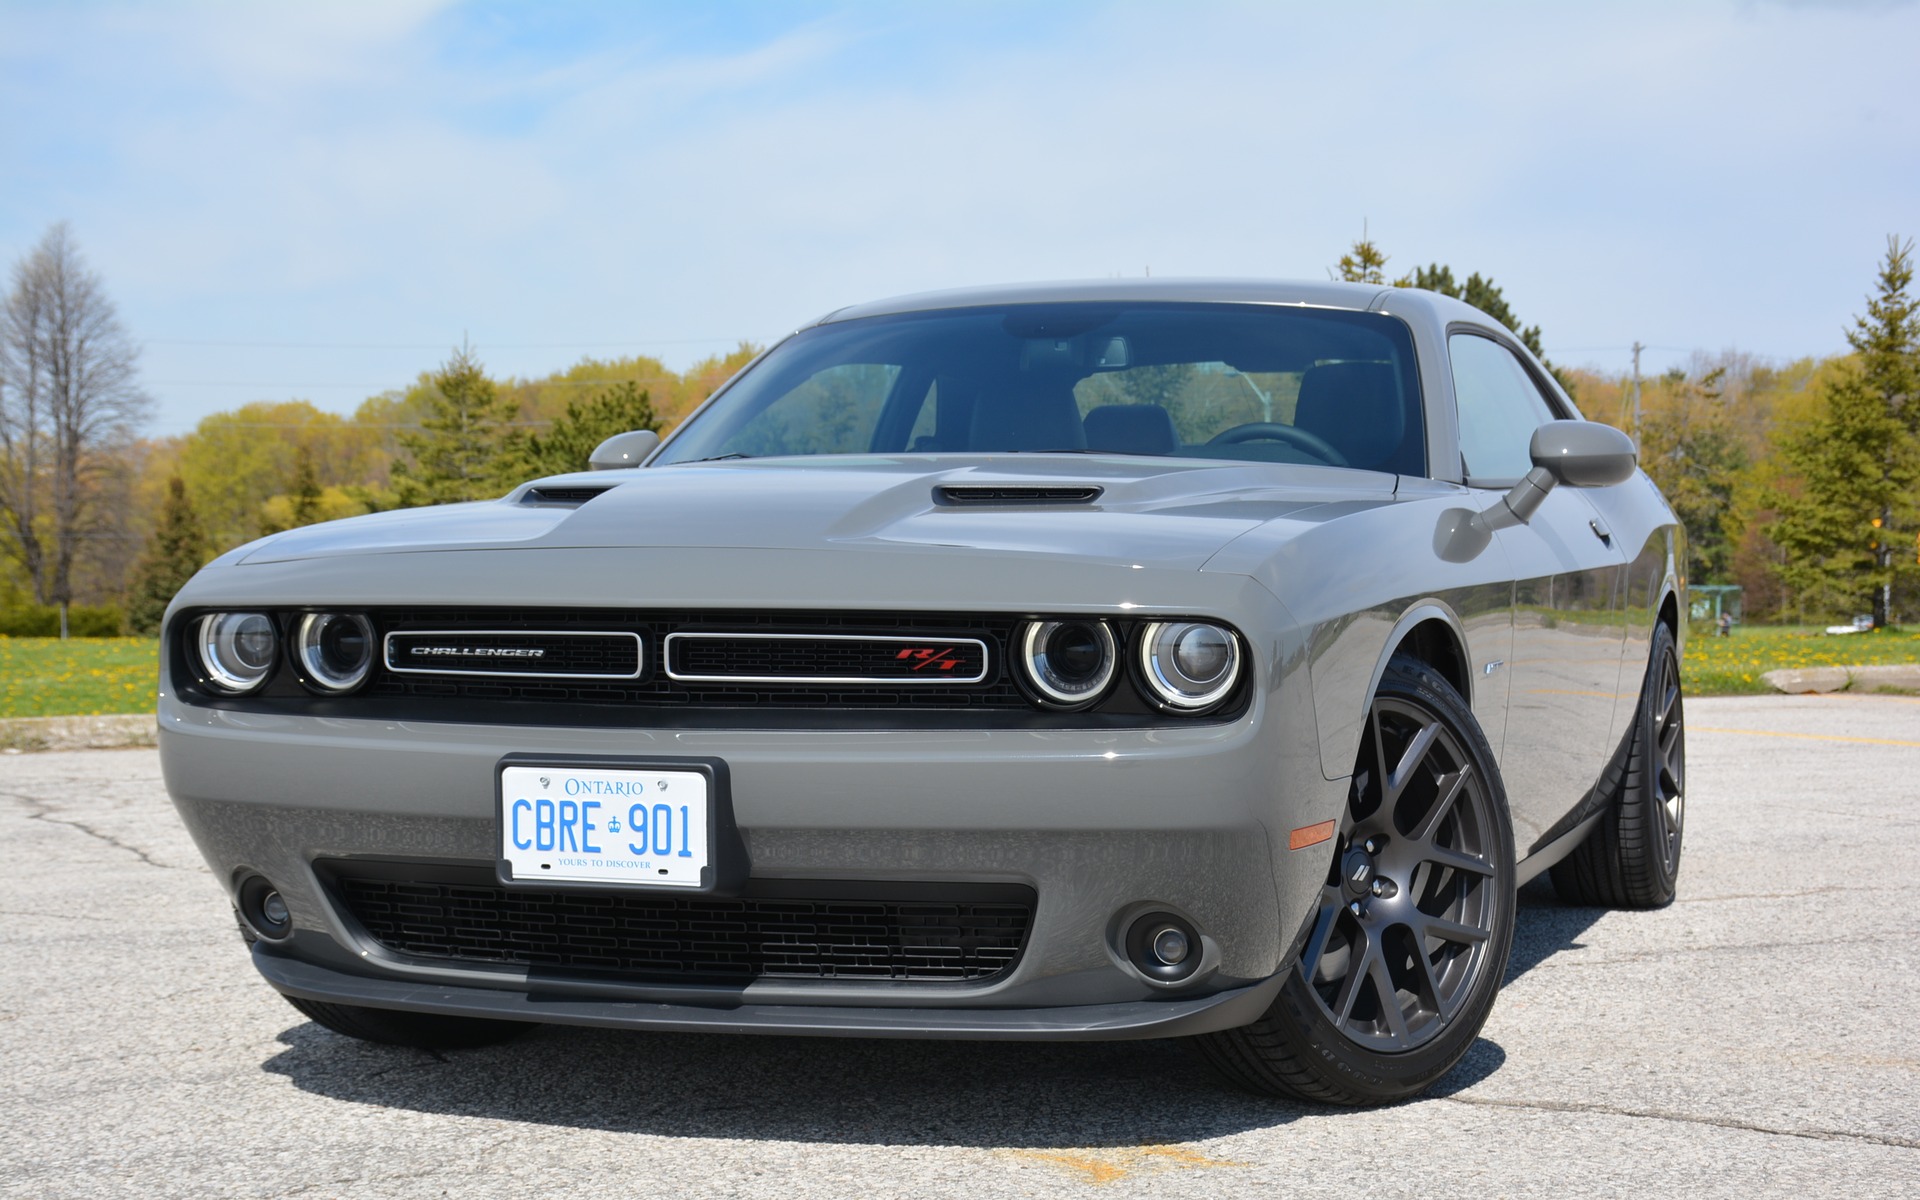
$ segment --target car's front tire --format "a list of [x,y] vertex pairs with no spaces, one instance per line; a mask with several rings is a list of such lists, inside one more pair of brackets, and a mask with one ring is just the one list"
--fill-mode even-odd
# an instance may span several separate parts
[[1627,744],[1624,765],[1599,823],[1576,850],[1552,868],[1553,885],[1563,900],[1573,904],[1645,909],[1665,907],[1675,897],[1685,815],[1685,729],[1679,658],[1673,633],[1663,621],[1655,624],[1646,675]]
[[1198,1052],[1229,1079],[1251,1090],[1332,1104],[1371,1106],[1413,1096],[1440,1078],[1465,1055],[1489,1013],[1506,967],[1514,923],[1514,854],[1509,812],[1492,751],[1464,699],[1436,670],[1419,660],[1397,656],[1389,664],[1371,706],[1330,867],[1313,923],[1272,1007],[1253,1025],[1195,1038]]
[[489,1045],[515,1038],[533,1026],[525,1022],[449,1016],[323,1002],[287,995],[283,997],[296,1009],[315,1022],[335,1032],[364,1041],[431,1050],[462,1049]]

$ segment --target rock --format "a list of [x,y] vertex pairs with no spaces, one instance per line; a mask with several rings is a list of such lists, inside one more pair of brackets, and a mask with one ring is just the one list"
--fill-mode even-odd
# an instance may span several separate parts
[[1882,690],[1920,693],[1920,663],[1871,666],[1841,666],[1776,670],[1762,674],[1763,681],[1778,691],[1791,694],[1839,692],[1868,693]]
[[6,752],[150,747],[156,744],[156,719],[153,713],[0,719],[0,749]]

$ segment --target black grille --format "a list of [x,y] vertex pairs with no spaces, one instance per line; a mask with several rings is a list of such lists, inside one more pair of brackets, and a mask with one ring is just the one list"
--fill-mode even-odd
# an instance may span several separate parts
[[395,631],[385,638],[384,660],[387,670],[401,674],[555,676],[621,679],[638,676],[641,667],[642,639],[634,633],[600,634],[571,631],[503,631],[457,628],[439,631]]
[[1033,892],[1017,885],[980,885],[753,881],[745,897],[720,898],[607,891],[526,891],[500,887],[485,869],[396,867],[378,874],[411,873],[407,878],[380,878],[356,862],[321,867],[344,907],[379,945],[404,956],[530,967],[559,973],[659,982],[743,984],[762,977],[967,983],[987,980],[1009,969],[1020,953],[1032,920]]
[[753,678],[804,681],[848,679],[882,683],[896,680],[909,685],[930,686],[984,680],[988,667],[983,641],[937,637],[901,638],[822,637],[815,635],[762,635],[737,633],[721,635],[669,634],[667,652],[670,675],[728,682]]
[[943,503],[953,505],[997,505],[1014,506],[1048,504],[1086,504],[1098,500],[1104,489],[1097,485],[1035,486],[989,485],[942,485],[935,489],[936,498]]
[[[377,667],[364,694],[375,697],[427,699],[549,702],[688,710],[758,708],[815,709],[973,709],[1031,711],[1031,706],[1002,664],[1016,621],[1002,616],[980,619],[892,614],[639,610],[416,609],[375,611],[371,615],[377,631],[527,628],[551,631],[635,631],[643,638],[649,670],[641,680],[618,681],[410,675]],[[990,675],[982,683],[927,685],[896,683],[854,685],[818,683],[680,682],[657,669],[667,633],[697,631],[885,635],[966,636],[988,646]]]
[[531,488],[522,498],[521,503],[527,504],[567,505],[576,507],[612,489],[611,486],[580,485],[576,486],[552,486]]

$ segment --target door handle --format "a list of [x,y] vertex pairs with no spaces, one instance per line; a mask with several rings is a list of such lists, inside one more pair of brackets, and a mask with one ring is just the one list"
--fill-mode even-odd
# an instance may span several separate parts
[[1611,546],[1612,539],[1610,531],[1602,523],[1598,518],[1590,520],[1589,524],[1592,531],[1595,535],[1604,545]]

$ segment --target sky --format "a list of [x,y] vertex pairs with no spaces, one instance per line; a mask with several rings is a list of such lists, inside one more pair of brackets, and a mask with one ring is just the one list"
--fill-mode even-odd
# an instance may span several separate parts
[[1364,228],[1389,256],[1390,275],[1433,261],[1492,276],[1556,362],[1623,371],[1637,339],[1650,372],[1728,348],[1776,360],[1840,352],[1891,234],[1920,235],[1920,92],[1913,81],[1920,3],[1591,2],[1586,4],[878,3],[523,4],[442,2],[63,5],[0,0],[0,267],[18,261],[54,222],[65,220],[138,344],[159,435],[252,400],[303,398],[340,413],[433,367],[464,337],[495,375],[539,376],[588,356],[651,354],[677,369],[746,340],[765,343],[835,307],[888,295],[972,284],[1142,275],[1321,278]]

